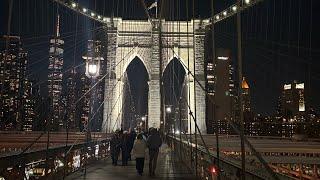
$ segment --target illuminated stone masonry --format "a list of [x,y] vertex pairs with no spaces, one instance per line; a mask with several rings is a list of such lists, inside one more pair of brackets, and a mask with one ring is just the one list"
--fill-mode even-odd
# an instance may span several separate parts
[[[162,20],[160,29],[158,20],[147,21],[133,20],[123,20],[120,18],[113,18],[113,24],[111,20],[105,27],[105,41],[107,42],[104,49],[104,54],[107,64],[107,70],[112,72],[105,80],[105,98],[109,100],[104,103],[104,117],[102,130],[105,132],[112,132],[121,127],[121,118],[123,82],[123,76],[128,66],[133,59],[137,57],[142,61],[146,68],[149,76],[148,115],[148,127],[160,128],[161,107],[160,86],[160,76],[164,71],[169,62],[175,58],[179,59],[182,64],[185,68],[186,74],[188,74],[188,68],[198,81],[196,83],[191,75],[187,76],[190,96],[190,100],[189,104],[194,115],[196,106],[196,117],[197,123],[202,133],[206,133],[205,112],[206,107],[205,94],[198,83],[205,87],[204,62],[204,48],[205,26],[209,24],[209,21],[202,21],[198,20],[192,21],[168,21]],[[195,125],[193,120],[189,114],[189,121],[191,121],[191,127],[188,127],[189,132],[194,132]]]

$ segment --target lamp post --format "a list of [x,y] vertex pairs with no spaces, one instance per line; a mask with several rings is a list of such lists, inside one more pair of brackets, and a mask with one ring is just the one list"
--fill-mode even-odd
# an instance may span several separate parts
[[[90,79],[94,79],[98,77],[100,74],[100,61],[104,60],[104,58],[100,56],[101,48],[100,41],[96,41],[90,40],[89,39],[88,44],[87,54],[81,57],[85,60],[86,66],[86,73],[85,71],[86,76]],[[89,142],[91,141],[91,131],[90,115],[89,118],[86,124],[85,125],[84,129],[86,132],[86,137],[87,145],[85,148],[87,152],[88,148],[87,146],[90,146]],[[94,103],[93,99],[95,98],[91,98],[90,103],[91,105],[89,114],[93,113],[91,112],[94,107]],[[95,91],[91,91],[92,97],[95,97],[94,94]],[[85,166],[86,167],[87,163],[86,161]],[[86,173],[86,168],[85,169],[85,175]]]
[[83,56],[83,60],[84,58],[86,62],[86,71],[85,73],[88,78],[95,78],[99,76],[100,68],[100,61],[105,59],[102,58],[104,57],[97,57],[87,56]]
[[167,120],[171,120],[170,116],[171,118],[172,109],[171,105],[166,105],[165,108],[166,116],[164,124],[164,132],[168,131],[167,132],[169,131],[166,129],[168,124]]
[[146,132],[147,130],[147,115],[145,115],[141,117],[141,119],[144,123],[144,128]]

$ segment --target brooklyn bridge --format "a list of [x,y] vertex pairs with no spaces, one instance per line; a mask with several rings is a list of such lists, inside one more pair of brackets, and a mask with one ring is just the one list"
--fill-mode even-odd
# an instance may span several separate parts
[[[313,0],[300,1],[286,0],[236,0],[227,2],[216,0],[209,1],[181,0],[96,0],[92,1],[78,0],[51,0],[35,1],[7,0],[1,4],[5,22],[1,22],[3,38],[0,55],[1,100],[0,117],[0,180],[21,179],[203,179],[277,179],[307,179],[314,180],[320,178],[320,119],[318,104],[320,98],[316,92],[320,88],[317,84],[320,64],[314,60],[319,57],[318,36],[313,24],[317,16]],[[114,139],[120,131],[123,135],[140,134],[149,141],[153,129],[158,132],[162,142],[159,151],[155,174],[137,173],[133,154],[128,164],[114,166]],[[151,165],[152,149],[149,145],[145,153],[145,173]],[[119,162],[126,158],[124,154],[119,153]],[[123,141],[121,149],[129,143]]]

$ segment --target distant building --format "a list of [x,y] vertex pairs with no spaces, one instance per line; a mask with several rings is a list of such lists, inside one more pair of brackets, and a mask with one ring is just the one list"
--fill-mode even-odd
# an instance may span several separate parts
[[244,124],[245,134],[251,136],[257,136],[259,132],[259,130],[257,122],[254,121],[254,115],[252,111],[251,110],[251,103],[250,90],[249,85],[244,76],[243,79],[241,83],[241,87],[242,91],[241,90],[242,102],[242,113],[243,111]]
[[228,121],[233,121],[233,112],[234,102],[235,98],[234,97],[235,87],[233,77],[234,70],[231,64],[231,54],[230,50],[224,49],[217,49],[216,53],[215,64],[211,63],[207,63],[207,67],[206,71],[207,75],[207,89],[208,93],[207,100],[207,125],[208,133],[213,133],[215,125],[215,117],[218,122],[218,134],[231,134],[230,127]]
[[[20,37],[16,36],[4,36],[9,42],[9,46],[7,50],[3,50],[0,54],[0,130],[22,130],[23,128],[25,116],[27,116],[29,111],[25,113],[25,108],[29,109],[25,103],[29,101],[25,90],[30,87],[26,79],[26,70],[27,66],[28,54],[23,48],[20,39]],[[31,129],[31,126],[26,129]],[[30,118],[29,121],[33,121]]]
[[35,106],[36,104],[35,100],[36,100],[34,95],[33,94],[33,86],[32,88],[33,83],[30,81],[25,79],[24,84],[23,104],[23,113],[22,126],[22,130],[25,131],[33,131],[34,127],[33,128],[35,118],[36,118]]
[[248,83],[245,78],[244,76],[243,79],[241,83],[242,93],[242,111],[245,112],[251,112],[251,104],[250,89]]
[[82,98],[78,105],[76,106],[77,108],[77,115],[76,113],[77,119],[78,117],[80,121],[79,124],[80,131],[83,131],[85,127],[89,126],[88,125],[90,109],[90,94],[86,94],[89,90],[91,86],[91,81],[84,73],[80,75],[79,85],[76,86],[80,89],[79,90],[78,98]]
[[295,116],[304,114],[306,110],[305,109],[305,97],[304,93],[305,93],[304,87],[304,83],[299,83],[296,81],[292,82],[294,83],[284,85],[283,88],[281,99],[281,108],[282,106],[281,112],[285,117],[292,118]]
[[283,119],[283,136],[287,136],[291,137],[294,134],[300,134],[304,133],[305,130],[306,116],[305,94],[304,83],[299,83],[295,81],[290,84],[284,84],[280,100],[280,114]]
[[79,131],[79,124],[78,120],[79,120],[76,116],[76,104],[77,95],[76,91],[77,73],[75,69],[73,69],[66,74],[67,78],[66,79],[66,108],[65,119],[67,123],[68,129],[70,131]]
[[63,120],[62,113],[63,108],[61,104],[62,88],[62,79],[63,73],[62,75],[63,63],[63,49],[64,41],[61,39],[59,31],[60,20],[58,14],[56,29],[56,33],[54,37],[50,40],[49,59],[48,76],[48,88],[49,92],[48,95],[50,99],[51,103],[50,104],[51,109],[50,118],[50,124],[51,130],[56,130],[54,131],[60,130],[64,128],[64,124]]

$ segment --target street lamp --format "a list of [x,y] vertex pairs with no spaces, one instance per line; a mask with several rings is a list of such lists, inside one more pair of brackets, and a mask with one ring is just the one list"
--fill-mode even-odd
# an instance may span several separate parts
[[104,60],[103,59],[102,57],[95,57],[83,56],[83,60],[84,58],[86,62],[86,73],[85,73],[87,77],[91,78],[95,78],[99,75],[100,65],[100,60]]
[[105,59],[104,58],[100,56],[100,46],[98,41],[95,41],[89,40],[88,45],[88,54],[82,57],[85,61],[86,65],[86,73],[85,73],[88,78],[95,78],[99,76],[100,68],[100,62]]

